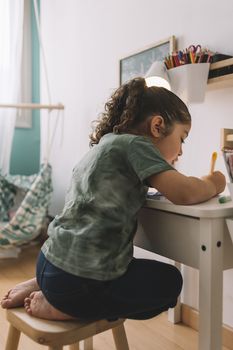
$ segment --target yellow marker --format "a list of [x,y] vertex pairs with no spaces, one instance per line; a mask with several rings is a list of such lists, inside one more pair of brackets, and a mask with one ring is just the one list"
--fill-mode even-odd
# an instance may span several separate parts
[[211,161],[210,174],[213,174],[214,170],[217,157],[217,152],[213,152],[212,154]]

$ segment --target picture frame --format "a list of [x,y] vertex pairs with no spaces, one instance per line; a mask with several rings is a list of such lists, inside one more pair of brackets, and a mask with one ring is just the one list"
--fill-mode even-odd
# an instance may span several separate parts
[[133,53],[119,60],[119,84],[121,85],[127,81],[136,77],[143,77],[150,67],[154,61],[163,61],[165,57],[173,52],[176,48],[176,40],[174,35],[168,38],[160,41],[152,45],[148,46],[141,50]]

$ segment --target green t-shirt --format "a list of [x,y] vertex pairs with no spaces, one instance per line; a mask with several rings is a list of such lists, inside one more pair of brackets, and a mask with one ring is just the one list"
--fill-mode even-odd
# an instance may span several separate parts
[[148,137],[125,134],[117,135],[110,133],[102,137],[99,143],[90,150],[74,169],[71,184],[67,194],[63,212],[55,217],[48,230],[49,237],[42,247],[42,251],[50,262],[67,272],[79,276],[99,280],[110,280],[118,277],[124,273],[133,255],[133,240],[137,224],[137,213],[145,202],[148,186],[145,179],[154,174],[173,169],[164,159]]

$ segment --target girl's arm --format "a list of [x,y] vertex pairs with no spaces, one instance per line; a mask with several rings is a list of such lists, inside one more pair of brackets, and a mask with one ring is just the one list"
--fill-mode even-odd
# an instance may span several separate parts
[[210,175],[206,176],[201,179],[194,177],[189,177],[182,174],[174,170],[170,170],[151,176],[148,180],[150,187],[153,187],[164,195],[164,196],[175,204],[182,205],[186,205],[199,203],[207,200],[213,197],[224,190],[226,183],[225,176],[221,172],[217,171]]

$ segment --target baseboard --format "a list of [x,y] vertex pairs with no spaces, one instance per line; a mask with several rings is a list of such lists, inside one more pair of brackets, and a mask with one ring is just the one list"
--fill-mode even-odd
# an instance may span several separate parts
[[[182,323],[198,331],[199,325],[199,312],[191,307],[185,304],[181,304],[181,315]],[[227,347],[229,350],[233,350],[233,328],[225,325],[223,325],[222,330],[223,342],[223,346]]]

